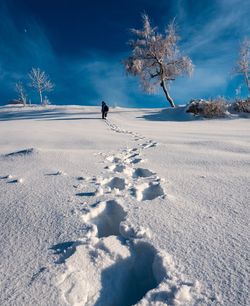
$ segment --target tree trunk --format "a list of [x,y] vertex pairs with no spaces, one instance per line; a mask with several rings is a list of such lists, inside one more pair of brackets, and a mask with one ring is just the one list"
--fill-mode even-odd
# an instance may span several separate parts
[[40,100],[41,106],[43,103],[42,92],[40,91],[39,90]]
[[246,84],[249,92],[250,92],[250,83],[248,73],[245,73],[244,75]]
[[24,107],[26,104],[26,100],[23,90],[21,90],[20,92],[20,96],[22,103],[23,101]]
[[171,107],[175,108],[175,105],[173,100],[169,94],[166,86],[164,81],[161,81],[160,86],[162,87],[166,97],[171,106]]

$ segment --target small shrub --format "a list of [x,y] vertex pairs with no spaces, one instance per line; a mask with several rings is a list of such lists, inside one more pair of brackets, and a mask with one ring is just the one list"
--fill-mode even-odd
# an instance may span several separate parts
[[250,113],[250,98],[249,98],[245,100],[238,100],[235,102],[231,104],[230,110],[234,112],[241,113]]
[[218,117],[222,117],[226,115],[227,108],[227,104],[223,98],[218,98],[214,100],[202,100],[204,99],[196,100],[191,100],[191,101],[187,106],[186,111],[187,113],[191,113],[195,115],[199,115],[208,118]]

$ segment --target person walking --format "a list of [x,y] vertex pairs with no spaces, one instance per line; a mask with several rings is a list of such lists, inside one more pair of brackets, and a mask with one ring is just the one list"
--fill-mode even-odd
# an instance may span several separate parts
[[108,111],[109,111],[109,107],[107,105],[103,100],[102,103],[102,110],[101,108],[102,115],[102,119],[106,119]]

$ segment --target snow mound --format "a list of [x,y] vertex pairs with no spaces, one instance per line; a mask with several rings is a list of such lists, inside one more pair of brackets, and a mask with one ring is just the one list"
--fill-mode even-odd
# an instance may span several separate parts
[[193,116],[192,114],[186,113],[186,105],[181,105],[183,106],[178,106],[174,108],[169,108],[157,110],[154,111],[156,112],[151,112],[148,114],[143,115],[142,118],[143,118],[150,121],[177,121],[175,122],[190,121],[197,120],[197,117]]

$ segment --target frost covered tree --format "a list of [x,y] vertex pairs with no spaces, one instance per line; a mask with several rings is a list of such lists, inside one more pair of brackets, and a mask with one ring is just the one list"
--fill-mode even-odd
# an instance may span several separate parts
[[181,54],[177,45],[179,38],[176,33],[176,28],[174,22],[170,23],[167,27],[164,33],[160,33],[156,27],[152,27],[148,16],[144,14],[142,17],[143,19],[143,27],[141,30],[135,29],[131,30],[135,37],[134,39],[129,42],[132,49],[132,55],[127,58],[124,63],[127,73],[135,76],[139,76],[142,87],[146,92],[150,93],[155,92],[156,88],[160,85],[165,93],[166,98],[172,107],[175,107],[174,102],[169,93],[169,83],[174,80],[179,76],[186,74],[191,75],[193,69],[193,65],[190,58]]
[[32,68],[32,69],[28,75],[31,81],[30,86],[34,89],[38,91],[40,98],[40,103],[43,104],[43,92],[48,92],[53,90],[54,89],[54,85],[50,80],[48,76],[45,72],[40,70],[40,68]]
[[21,81],[17,82],[15,85],[15,89],[18,94],[18,97],[20,101],[22,101],[23,104],[26,105],[27,99],[27,95],[25,91],[25,89]]
[[50,102],[47,96],[45,96],[43,100],[43,104],[45,105],[49,105],[50,103]]
[[239,56],[235,69],[235,73],[243,75],[244,79],[245,82],[249,92],[250,92],[250,41],[249,39],[245,39],[241,44],[240,49]]

